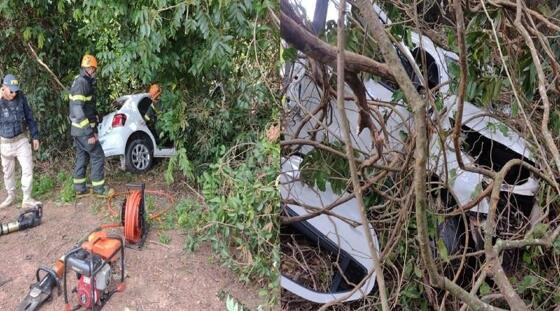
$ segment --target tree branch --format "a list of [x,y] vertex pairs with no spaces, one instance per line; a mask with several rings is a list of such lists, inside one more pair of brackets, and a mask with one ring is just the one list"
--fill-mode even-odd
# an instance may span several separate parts
[[[339,114],[341,118],[341,129],[345,143],[346,155],[349,163],[349,167],[355,196],[360,209],[360,216],[362,225],[367,241],[369,250],[371,254],[383,311],[388,311],[389,309],[387,298],[385,282],[383,274],[383,269],[379,260],[379,252],[375,247],[370,232],[370,227],[362,195],[362,191],[358,177],[358,172],[353,153],[352,139],[350,133],[350,128],[346,113],[344,100],[345,86],[345,44],[344,19],[346,4],[345,0],[341,0],[339,4],[338,26],[337,33],[338,54],[337,61],[337,106]],[[324,311],[329,304],[326,304],[319,310]]]
[[46,71],[51,75],[53,79],[60,88],[62,90],[66,89],[63,84],[62,84],[58,78],[46,64],[40,59],[30,43],[28,43],[28,46],[31,52],[35,59],[41,66],[45,68]]
[[543,103],[543,118],[541,124],[541,130],[542,130],[546,145],[552,154],[557,170],[560,170],[560,153],[548,128],[548,124],[550,115],[550,103],[546,88],[546,80],[540,59],[537,52],[534,44],[528,32],[525,28],[521,21],[521,13],[523,5],[521,1],[517,0],[517,11],[514,23],[517,29],[524,39],[528,47],[532,57],[532,59],[536,69],[539,83],[538,88],[541,99]]
[[414,114],[414,118],[416,137],[414,175],[413,179],[416,213],[416,219],[418,230],[418,237],[422,259],[428,271],[432,282],[439,287],[447,290],[465,302],[475,310],[495,310],[495,308],[483,302],[477,297],[467,292],[455,283],[439,274],[431,253],[428,235],[426,209],[427,205],[426,194],[426,166],[428,149],[427,138],[426,105],[414,87],[402,65],[377,15],[367,0],[355,0],[355,5],[364,17],[374,37],[378,43],[383,56],[394,77],[405,95]]
[[[322,63],[335,67],[336,63],[336,57],[337,53],[336,48],[321,40],[291,18],[284,10],[283,6],[281,6],[280,16],[281,26],[281,37],[297,49],[301,51],[309,57],[314,59]],[[389,69],[386,64],[380,63],[369,58],[349,51],[344,51],[345,63],[345,69],[352,72],[368,72],[389,80],[394,81]],[[282,4],[288,0],[281,0]]]

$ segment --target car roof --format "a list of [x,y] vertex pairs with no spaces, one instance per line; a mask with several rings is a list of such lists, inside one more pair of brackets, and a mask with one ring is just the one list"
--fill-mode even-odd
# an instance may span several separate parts
[[149,96],[149,94],[147,93],[136,93],[138,94],[134,94],[124,95],[116,99],[116,101],[132,101],[137,102],[143,98]]

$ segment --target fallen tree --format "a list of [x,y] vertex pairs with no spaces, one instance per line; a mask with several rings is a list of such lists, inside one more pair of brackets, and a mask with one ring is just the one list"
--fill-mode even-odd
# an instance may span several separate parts
[[[546,274],[548,267],[556,267],[559,207],[556,197],[559,193],[558,136],[554,137],[549,127],[559,130],[558,112],[549,97],[556,98],[557,55],[549,48],[559,43],[549,34],[557,28],[556,11],[546,15],[522,2],[493,1],[476,3],[460,2],[417,6],[416,1],[395,1],[385,7],[392,14],[393,24],[384,23],[369,1],[350,1],[349,11],[341,10],[342,17],[346,14],[347,24],[338,22],[337,47],[324,41],[332,35],[335,28],[328,28],[322,36],[308,31],[288,0],[281,2],[281,35],[287,44],[302,52],[315,66],[326,66],[337,80],[309,74],[309,87],[318,86],[306,101],[316,97],[322,108],[306,112],[301,94],[295,105],[304,116],[295,134],[288,125],[285,134],[292,142],[283,145],[285,157],[298,151],[310,155],[302,146],[321,146],[321,153],[334,155],[330,162],[315,165],[327,173],[312,173],[311,185],[324,183],[326,178],[331,185],[338,183],[360,202],[364,220],[373,226],[384,242],[377,258],[375,249],[369,247],[376,268],[379,292],[354,307],[362,307],[370,302],[391,310],[399,305],[416,308],[428,302],[433,309],[468,307],[477,310],[496,310],[502,308],[524,310],[538,306],[551,306],[554,302],[527,296],[525,286],[515,279],[530,280],[522,272],[534,268],[552,290],[558,290],[560,283]],[[465,151],[464,125],[472,120],[463,118],[466,103],[485,107],[487,114],[508,125],[497,124],[506,137],[510,127],[530,142],[532,159],[510,159],[498,165],[476,163],[482,153],[474,156]],[[439,208],[431,194],[434,188],[448,189],[452,173],[445,169],[445,176],[434,185],[431,142],[448,141],[461,171],[480,175],[485,180],[477,191],[474,184],[471,200],[451,211]],[[406,39],[415,31],[421,39],[427,28],[449,31],[447,46],[458,51],[450,67],[452,81],[439,81],[451,85],[446,95],[439,92],[440,85],[427,87],[430,76],[426,53],[411,53],[422,74],[410,74],[402,50],[412,48]],[[396,152],[386,145],[391,138],[377,108],[381,104],[367,85],[371,74],[375,79],[397,84],[400,95],[390,106],[403,99],[412,116],[414,128],[405,139],[404,151]],[[511,170],[526,170],[540,179],[541,196],[535,196],[526,216],[520,212],[521,205],[505,193]],[[465,221],[464,245],[451,256],[438,246],[438,216],[448,220],[453,215]],[[489,209],[484,222],[478,226],[484,245],[477,249],[470,246],[473,230],[470,209],[482,201],[488,202]],[[328,111],[334,107],[334,98],[338,103],[342,137],[332,138],[344,144],[346,153],[330,145],[316,132],[324,131],[334,137]],[[310,216],[282,217],[285,224],[311,219],[324,212],[335,218],[335,208],[349,199],[347,195],[329,205],[313,207]],[[346,135],[344,121],[349,110],[343,107],[354,101],[360,110],[356,133]],[[351,175],[342,180],[328,179],[328,168],[337,161],[346,162]],[[376,147],[364,152],[351,135],[357,135],[365,128],[369,129]],[[362,50],[346,50],[342,34],[359,38]],[[384,204],[365,205],[360,193],[368,189]],[[428,23],[427,19],[436,10],[454,13],[454,17]],[[511,263],[506,256],[523,256],[525,265]],[[411,259],[401,250],[410,248],[422,260]],[[376,167],[359,170],[354,164],[355,160]],[[441,121],[449,116],[455,122],[446,130]],[[371,125],[362,126],[361,122],[366,114]],[[313,134],[309,140],[301,139],[305,131]],[[419,272],[409,266],[414,263],[422,265]],[[441,100],[444,107],[454,107],[453,113],[441,108]],[[408,234],[413,234],[415,243],[409,244]],[[343,298],[323,306],[342,303]],[[514,44],[525,44],[529,49],[519,48]],[[509,221],[518,216],[518,226]],[[470,269],[470,281],[463,278]],[[375,52],[366,49],[371,45],[376,46]],[[414,280],[403,282],[404,275]],[[344,92],[344,83],[352,92]],[[554,258],[554,263],[546,262],[548,257]],[[292,295],[283,300],[288,305]],[[413,210],[414,218],[405,212]],[[375,60],[367,55],[379,55]],[[437,34],[429,32],[430,39]],[[313,156],[316,162],[322,158]]]

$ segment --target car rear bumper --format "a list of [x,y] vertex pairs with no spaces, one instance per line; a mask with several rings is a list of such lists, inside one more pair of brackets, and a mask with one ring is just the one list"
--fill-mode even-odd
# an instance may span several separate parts
[[126,147],[126,143],[131,133],[131,131],[125,127],[120,127],[118,128],[113,128],[104,133],[102,133],[99,137],[100,142],[104,151],[106,157],[116,156],[125,154]]

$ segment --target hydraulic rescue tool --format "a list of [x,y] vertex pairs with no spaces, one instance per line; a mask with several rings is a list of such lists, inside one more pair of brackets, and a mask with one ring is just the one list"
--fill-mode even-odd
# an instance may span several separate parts
[[[124,247],[130,247],[141,248],[146,238],[148,229],[144,204],[144,184],[127,184],[127,194],[121,209],[121,222],[116,224],[105,224],[91,232],[83,239],[78,242],[74,248],[56,261],[55,265],[51,268],[40,267],[36,273],[37,282],[32,285],[27,295],[19,307],[19,311],[27,311],[36,310],[47,300],[52,297],[52,290],[56,285],[60,296],[61,288],[64,293],[65,310],[76,310],[80,308],[95,310],[100,310],[114,293],[124,291],[125,287],[124,280]],[[72,292],[76,293],[79,303],[74,306],[69,305],[67,286],[67,274],[72,271],[76,272],[77,283]],[[104,230],[122,228],[122,237],[110,234]],[[114,274],[120,275],[120,280],[114,280]],[[44,273],[43,277],[39,278],[42,271]]]
[[27,229],[37,226],[41,223],[42,215],[42,205],[39,204],[33,207],[23,210],[20,214],[17,221],[4,224],[0,224],[0,236],[5,235],[10,233]]

